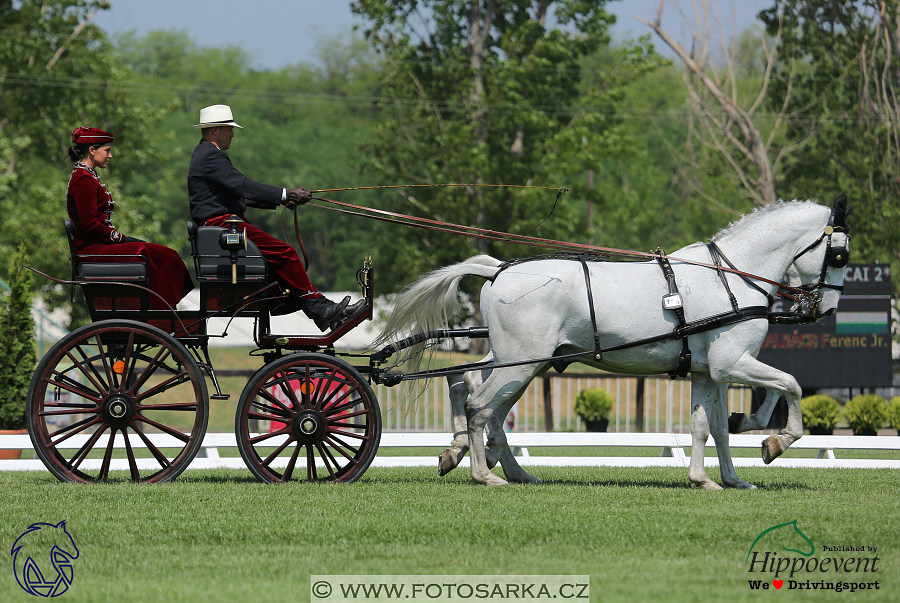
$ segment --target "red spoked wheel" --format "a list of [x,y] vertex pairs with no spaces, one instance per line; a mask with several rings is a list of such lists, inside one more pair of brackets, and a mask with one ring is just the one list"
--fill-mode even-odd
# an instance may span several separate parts
[[40,362],[31,381],[26,407],[27,428],[36,451],[51,473],[62,481],[90,483],[107,481],[119,471],[123,471],[122,479],[138,482],[164,482],[174,479],[189,465],[201,447],[208,421],[208,397],[204,376],[194,359],[182,344],[161,330],[143,323],[124,320],[110,320],[91,324],[74,331],[55,344]]
[[265,366],[253,377],[243,391],[236,413],[237,443],[246,465],[259,480],[269,483],[283,483],[291,480],[353,482],[364,473],[376,455],[381,435],[381,415],[374,392],[357,370],[342,360],[323,354],[308,353],[286,356]]

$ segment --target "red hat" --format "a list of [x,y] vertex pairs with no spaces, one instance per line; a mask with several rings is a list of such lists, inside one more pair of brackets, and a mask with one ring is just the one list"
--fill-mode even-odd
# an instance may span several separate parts
[[104,131],[96,128],[80,127],[74,130],[72,134],[72,142],[78,144],[91,144],[89,145],[112,143],[114,138],[113,134]]

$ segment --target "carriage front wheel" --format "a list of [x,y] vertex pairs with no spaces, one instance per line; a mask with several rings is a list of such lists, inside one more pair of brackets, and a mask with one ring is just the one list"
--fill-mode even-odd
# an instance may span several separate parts
[[91,324],[73,331],[54,345],[39,363],[31,382],[26,407],[26,423],[35,450],[50,472],[63,482],[106,482],[117,468],[134,482],[164,482],[174,479],[189,465],[201,447],[208,421],[208,398],[205,380],[195,360],[179,341],[157,328],[143,323],[125,320],[109,320]]
[[317,353],[302,353],[281,358],[267,365],[257,372],[244,389],[237,408],[235,429],[240,452],[247,466],[259,480],[269,483],[283,483],[291,480],[353,482],[364,473],[376,455],[381,433],[381,415],[373,389],[352,366],[340,359]]

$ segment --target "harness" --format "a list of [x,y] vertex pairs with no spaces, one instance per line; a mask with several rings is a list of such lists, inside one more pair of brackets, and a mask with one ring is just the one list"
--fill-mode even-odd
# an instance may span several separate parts
[[[674,312],[678,325],[670,332],[647,338],[604,348],[600,342],[588,265],[588,261],[606,261],[607,256],[596,253],[561,252],[546,255],[512,259],[501,264],[489,280],[492,284],[500,274],[510,267],[526,262],[550,259],[557,259],[577,261],[582,265],[585,281],[594,346],[592,352],[578,352],[539,359],[532,359],[498,364],[488,361],[465,364],[450,368],[429,370],[406,375],[398,371],[374,372],[375,381],[391,386],[405,380],[461,374],[476,369],[509,367],[548,362],[559,372],[590,354],[596,362],[602,360],[604,352],[616,351],[672,339],[682,339],[682,348],[676,367],[668,373],[672,379],[686,376],[690,370],[691,356],[687,338],[691,335],[750,320],[766,318],[770,324],[809,324],[816,321],[815,311],[822,298],[821,289],[843,290],[843,286],[830,284],[824,281],[828,268],[844,268],[849,260],[849,227],[845,219],[851,209],[846,206],[847,197],[843,193],[835,202],[829,221],[820,237],[793,257],[792,264],[826,240],[826,251],[818,282],[793,287],[737,270],[714,241],[706,245],[714,264],[672,258],[685,263],[715,269],[728,295],[731,311],[688,322],[685,318],[683,303],[669,259],[661,248],[651,253],[631,252],[633,257],[653,257],[659,265],[667,284],[668,292],[662,299],[663,309]],[[483,338],[488,336],[487,328],[466,329],[433,331],[416,335],[387,346],[372,356],[372,360],[382,362],[398,351],[429,339],[457,336]],[[768,306],[740,307],[726,279],[726,272],[737,275],[767,298]],[[777,295],[795,301],[798,308],[802,300],[784,291],[796,292],[811,299],[808,311],[769,312],[775,298],[754,281],[765,282],[779,287]],[[847,235],[845,247],[832,246],[832,236],[836,231]]]
[[[765,318],[772,324],[808,324],[815,322],[814,311],[823,297],[819,291],[825,287],[843,292],[843,286],[825,283],[828,267],[843,268],[849,260],[849,228],[841,218],[841,225],[835,225],[835,214],[833,210],[828,224],[818,239],[794,256],[792,263],[805,254],[814,250],[825,240],[827,247],[818,282],[796,287],[811,296],[810,312],[806,314],[799,312],[775,313],[769,311],[776,298],[756,283],[753,276],[739,271],[714,241],[706,244],[714,266],[727,293],[732,310],[690,322],[686,321],[682,297],[678,291],[676,278],[668,257],[659,246],[653,255],[660,267],[669,291],[662,299],[663,309],[673,312],[679,324],[671,332],[648,338],[604,348],[601,344],[594,305],[588,261],[604,261],[604,257],[594,254],[561,253],[510,260],[502,264],[490,280],[494,282],[498,275],[509,267],[527,262],[549,259],[573,260],[580,262],[584,274],[594,346],[593,352],[582,352],[558,356],[548,359],[556,371],[562,372],[567,366],[588,354],[592,354],[594,361],[601,361],[605,352],[615,351],[671,339],[682,339],[682,347],[676,367],[668,373],[672,379],[688,376],[691,364],[691,353],[687,339],[690,335],[745,321]],[[768,306],[740,307],[727,281],[723,263],[735,274],[767,298]],[[833,232],[844,232],[848,238],[846,247],[832,247]],[[794,296],[779,291],[780,295],[799,302]],[[500,367],[526,363],[515,363]]]

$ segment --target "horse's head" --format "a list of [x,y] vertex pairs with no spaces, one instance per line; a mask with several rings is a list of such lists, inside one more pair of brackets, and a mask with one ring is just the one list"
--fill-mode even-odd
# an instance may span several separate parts
[[850,209],[847,205],[847,194],[842,194],[836,200],[828,221],[817,238],[810,243],[802,240],[798,242],[798,250],[785,276],[788,285],[804,290],[808,293],[800,302],[792,307],[791,311],[810,316],[816,320],[834,313],[837,307],[840,295],[843,289],[844,269],[849,261],[850,230],[847,219]]

